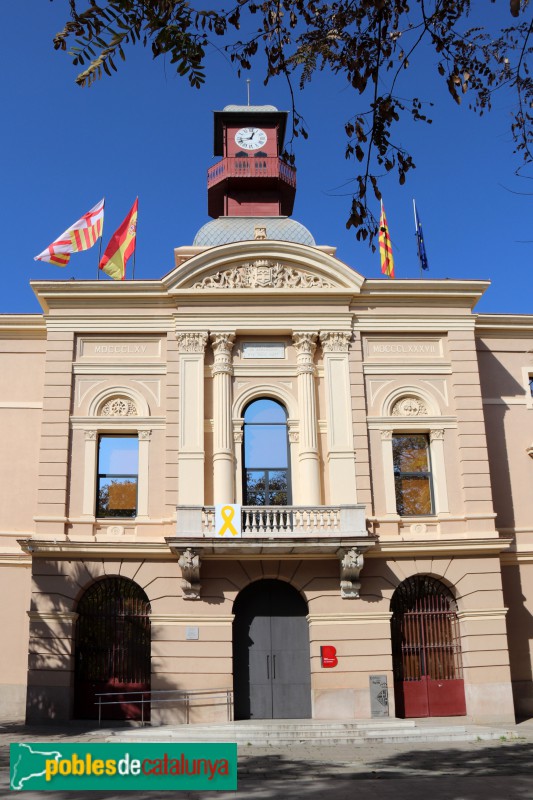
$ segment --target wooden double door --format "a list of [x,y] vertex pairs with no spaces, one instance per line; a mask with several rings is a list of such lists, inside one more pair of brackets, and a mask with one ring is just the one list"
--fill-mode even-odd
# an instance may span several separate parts
[[278,580],[264,579],[252,584],[240,593],[234,605],[233,646],[233,664],[236,719],[302,719],[311,717],[310,652],[307,616],[307,605],[299,593],[288,584]]

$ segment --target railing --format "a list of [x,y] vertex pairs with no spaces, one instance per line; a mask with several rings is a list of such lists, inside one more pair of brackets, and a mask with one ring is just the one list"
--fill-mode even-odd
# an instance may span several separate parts
[[291,186],[296,186],[296,169],[282,161],[277,157],[265,157],[251,156],[249,157],[227,157],[208,169],[208,187],[213,185],[225,179],[235,177],[239,178],[246,177],[253,178],[257,177],[266,178],[280,178]]
[[[208,690],[162,690],[127,692],[111,692],[94,694],[99,699],[94,702],[98,707],[98,723],[101,727],[102,717],[102,707],[122,705],[130,703],[141,706],[141,725],[145,725],[145,705],[149,705],[151,710],[161,704],[184,704],[186,725],[190,723],[190,716],[191,700],[197,699],[202,700],[221,698],[226,705],[228,722],[233,720],[233,689],[210,689]],[[120,696],[121,699],[112,700],[106,699]]]
[[[337,506],[242,506],[242,516],[241,520],[243,537],[286,535],[323,537],[339,535],[367,536],[364,506],[356,506],[339,505]],[[200,507],[177,506],[177,536],[210,536],[215,534],[215,510],[214,506]]]

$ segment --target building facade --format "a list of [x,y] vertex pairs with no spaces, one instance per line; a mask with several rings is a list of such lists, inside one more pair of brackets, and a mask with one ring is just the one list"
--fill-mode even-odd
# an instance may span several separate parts
[[[32,284],[44,313],[0,317],[0,422],[3,438],[0,558],[4,647],[0,656],[0,715],[37,722],[94,717],[97,692],[124,693],[109,714],[130,717],[140,712],[130,692],[183,691],[190,721],[236,718],[367,718],[376,713],[404,716],[466,715],[475,720],[508,722],[533,711],[532,651],[533,477],[533,317],[475,314],[474,307],[489,283],[465,280],[368,280],[335,257],[335,248],[316,245],[310,231],[291,218],[296,173],[281,160],[285,115],[272,107],[229,107],[215,114],[215,154],[223,156],[208,174],[209,212],[215,218],[199,231],[193,244],[175,249],[175,269],[158,281],[37,281]],[[185,721],[184,703],[152,703],[152,722]]]

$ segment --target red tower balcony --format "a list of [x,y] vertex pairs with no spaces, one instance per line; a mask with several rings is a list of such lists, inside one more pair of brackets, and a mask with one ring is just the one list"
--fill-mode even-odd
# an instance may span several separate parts
[[208,169],[208,212],[211,217],[217,218],[221,216],[252,216],[256,215],[275,216],[288,216],[292,213],[296,187],[296,169],[277,157],[257,156],[226,157]]

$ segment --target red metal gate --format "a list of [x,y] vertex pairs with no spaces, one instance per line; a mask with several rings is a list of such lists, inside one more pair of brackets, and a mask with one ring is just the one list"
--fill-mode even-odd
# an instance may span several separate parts
[[[114,705],[102,706],[102,719],[141,719],[141,707],[137,698],[128,697],[129,692],[150,691],[151,655],[150,604],[143,590],[131,580],[119,576],[106,578],[93,584],[84,594],[77,607],[79,617],[77,622],[75,670],[75,714],[76,718],[95,719],[98,715],[94,695],[104,692],[123,693],[110,699],[121,702]],[[144,719],[149,719],[149,705],[145,704]]]
[[391,622],[395,696],[397,715],[403,717],[451,716],[466,715],[466,710],[459,629],[454,597],[445,585],[431,576],[414,576],[401,583],[392,597],[391,608],[393,614]]

